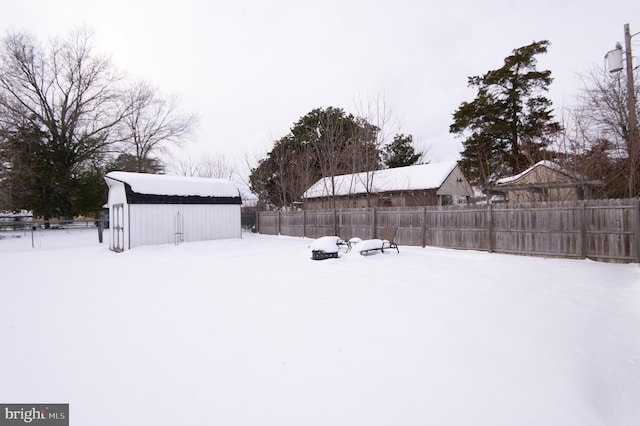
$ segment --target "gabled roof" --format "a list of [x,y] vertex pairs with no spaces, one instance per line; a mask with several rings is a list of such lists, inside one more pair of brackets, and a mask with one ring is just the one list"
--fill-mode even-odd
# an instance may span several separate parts
[[113,181],[124,183],[127,199],[131,203],[149,203],[153,204],[166,203],[183,203],[196,204],[200,203],[215,204],[241,204],[241,199],[238,187],[235,183],[221,179],[175,176],[115,171],[107,174],[104,179],[108,182]]
[[[457,162],[441,162],[419,165],[401,167],[370,172],[363,172],[354,174],[340,175],[333,178],[336,196],[341,196],[357,194],[390,192],[395,191],[438,189],[457,166]],[[333,195],[332,186],[332,178],[326,177],[321,179],[313,185],[303,194],[303,198],[319,198]]]
[[504,185],[512,183],[531,173],[536,169],[541,167],[545,167],[552,170],[562,174],[570,179],[575,180],[576,178],[572,176],[563,169],[558,164],[551,161],[546,160],[542,160],[520,173],[516,175],[502,178],[496,181],[496,185]]

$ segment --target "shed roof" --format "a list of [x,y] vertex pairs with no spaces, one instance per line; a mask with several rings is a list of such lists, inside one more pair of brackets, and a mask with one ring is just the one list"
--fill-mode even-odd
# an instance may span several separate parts
[[105,177],[107,181],[111,180],[123,183],[126,189],[129,202],[168,203],[176,202],[193,204],[201,202],[209,203],[213,202],[220,203],[241,204],[241,199],[238,187],[235,183],[221,179],[164,175],[116,171],[107,173]]
[[505,185],[514,182],[530,173],[536,169],[536,168],[543,167],[553,170],[575,180],[576,178],[570,175],[559,165],[551,161],[546,160],[542,160],[520,173],[516,175],[502,178],[496,181],[496,185]]
[[[335,186],[335,195],[340,196],[352,194],[363,194],[369,192],[378,193],[383,192],[432,189],[440,188],[447,178],[457,166],[457,162],[441,162],[427,164],[401,167],[370,172],[363,172],[354,174],[340,175],[333,178]],[[320,179],[303,194],[303,198],[319,198],[334,195],[331,190],[332,180],[329,176]]]

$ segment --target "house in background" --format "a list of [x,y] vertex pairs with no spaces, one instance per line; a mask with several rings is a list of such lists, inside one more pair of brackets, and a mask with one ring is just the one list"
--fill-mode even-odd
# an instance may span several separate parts
[[110,249],[120,252],[137,246],[220,239],[241,238],[241,199],[238,187],[235,183],[226,180],[123,172],[116,171],[106,174],[105,180],[109,188],[108,195]]
[[303,193],[303,208],[307,210],[337,208],[393,207],[426,206],[443,205],[449,200],[453,202],[467,201],[473,192],[470,185],[456,162],[443,162],[410,166],[322,178]]
[[489,190],[491,194],[500,194],[505,196],[508,202],[515,203],[557,201],[571,201],[591,198],[594,186],[603,186],[602,181],[590,181],[571,174],[564,170],[556,163],[544,160],[537,163],[520,173],[516,175],[499,179],[493,187]]

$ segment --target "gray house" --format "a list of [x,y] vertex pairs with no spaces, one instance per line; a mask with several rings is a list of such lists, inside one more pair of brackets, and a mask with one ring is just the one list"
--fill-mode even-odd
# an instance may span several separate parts
[[309,188],[303,195],[304,209],[349,208],[380,207],[429,206],[446,204],[445,200],[456,202],[465,201],[474,194],[470,185],[456,162],[441,162],[421,165],[410,166],[322,178]]

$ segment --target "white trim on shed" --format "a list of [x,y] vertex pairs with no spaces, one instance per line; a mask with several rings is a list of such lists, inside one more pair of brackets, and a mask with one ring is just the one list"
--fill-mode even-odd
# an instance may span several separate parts
[[110,250],[122,251],[143,245],[234,238],[241,238],[241,198],[237,185],[232,182],[220,179],[185,177],[124,172],[110,172],[104,177],[109,188],[108,203],[110,219]]

